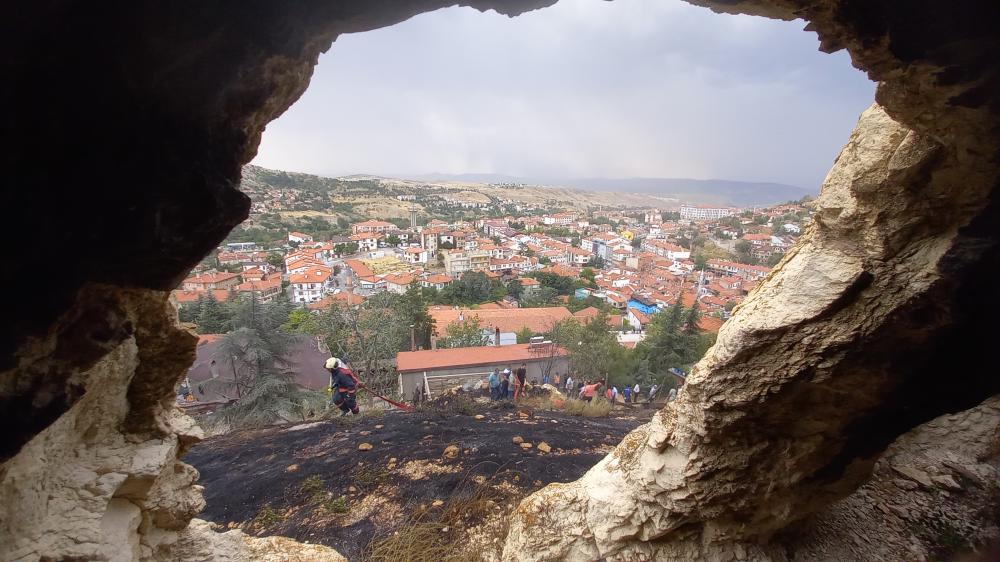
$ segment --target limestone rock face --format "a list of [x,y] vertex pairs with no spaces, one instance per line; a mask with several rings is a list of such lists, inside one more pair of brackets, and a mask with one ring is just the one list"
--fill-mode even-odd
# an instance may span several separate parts
[[346,562],[348,560],[332,549],[321,545],[307,545],[282,537],[249,537],[239,530],[233,530],[222,533],[215,532],[210,523],[199,519],[193,519],[190,524],[181,534],[177,543],[171,552],[173,559],[191,562],[278,562],[298,561],[323,562]]
[[[90,288],[119,302],[129,333],[119,344],[79,377],[81,386],[87,390],[65,414],[30,441],[0,470],[0,508],[3,540],[0,544],[0,560],[35,560],[40,559],[133,560],[149,558],[168,545],[204,505],[195,470],[177,459],[184,448],[200,439],[200,429],[172,404],[173,386],[193,358],[196,338],[170,321],[175,314],[166,293],[146,290],[121,290],[110,287]],[[126,431],[131,416],[141,409],[144,422],[135,426],[139,431]],[[143,361],[154,350],[160,358]]]

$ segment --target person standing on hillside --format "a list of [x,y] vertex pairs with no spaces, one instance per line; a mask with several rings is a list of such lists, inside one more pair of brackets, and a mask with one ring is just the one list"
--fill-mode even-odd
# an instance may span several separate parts
[[624,401],[626,404],[631,402],[632,394],[631,388],[627,385],[626,384],[623,391]]
[[634,386],[632,390],[632,399],[633,403],[637,403],[640,395],[641,388],[638,382],[634,385]]
[[524,388],[526,381],[526,365],[522,363],[515,372],[515,383],[514,400],[516,401],[521,393],[524,392]]
[[572,396],[572,392],[574,388],[574,381],[571,375],[567,375],[567,378],[565,384],[565,390],[568,396]]
[[491,401],[495,401],[499,400],[500,396],[500,380],[499,371],[496,367],[492,372],[489,377],[490,397]]
[[500,375],[500,388],[499,395],[500,399],[507,399],[508,397],[511,373],[509,368],[505,368]]

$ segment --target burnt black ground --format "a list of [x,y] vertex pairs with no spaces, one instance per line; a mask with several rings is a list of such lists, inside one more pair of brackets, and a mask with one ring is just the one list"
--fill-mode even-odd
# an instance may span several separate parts
[[[507,491],[504,497],[513,502],[547,483],[577,480],[629,431],[652,417],[652,408],[598,418],[572,417],[558,412],[478,408],[486,419],[477,420],[471,415],[425,411],[413,413],[392,412],[380,417],[361,417],[349,423],[328,420],[299,430],[292,426],[236,432],[205,440],[191,449],[184,460],[199,469],[207,506],[201,517],[225,526],[239,525],[251,534],[280,535],[333,547],[354,561],[375,535],[384,536],[410,513],[438,499],[449,499],[472,487],[468,484],[479,474]],[[369,495],[385,496],[401,507],[399,521],[377,525],[369,517],[345,526],[348,515],[334,515],[320,507],[315,495],[301,488],[310,476],[321,477],[328,497],[346,496],[348,506],[357,506]],[[415,481],[398,469],[413,460],[428,460],[457,469],[455,473],[433,474]],[[445,459],[442,452],[452,443],[463,450],[456,459]],[[517,435],[536,446],[526,451],[512,441]],[[552,454],[542,454],[536,447],[543,440],[553,448]],[[267,504],[276,515],[269,518],[258,517]],[[366,452],[357,450],[360,443],[371,443],[374,449]],[[396,470],[386,471],[392,457],[397,458]]]

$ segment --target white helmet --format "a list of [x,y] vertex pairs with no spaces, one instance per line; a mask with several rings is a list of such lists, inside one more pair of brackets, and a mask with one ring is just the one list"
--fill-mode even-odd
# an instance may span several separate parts
[[340,359],[335,357],[330,357],[332,358],[327,359],[325,365],[325,369],[334,369],[344,367],[344,363]]

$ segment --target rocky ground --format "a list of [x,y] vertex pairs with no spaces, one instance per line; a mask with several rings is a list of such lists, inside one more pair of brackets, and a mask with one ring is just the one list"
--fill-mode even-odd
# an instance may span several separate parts
[[453,397],[413,413],[395,412],[227,434],[205,440],[193,448],[185,459],[200,471],[207,507],[201,516],[222,526],[258,535],[279,535],[334,547],[351,560],[403,559],[419,548],[424,560],[440,549],[440,560],[498,559],[508,514],[519,499],[549,483],[574,481],[590,468],[631,430],[651,418],[653,408],[619,409],[606,418],[571,417],[557,411],[484,405],[463,397]]

